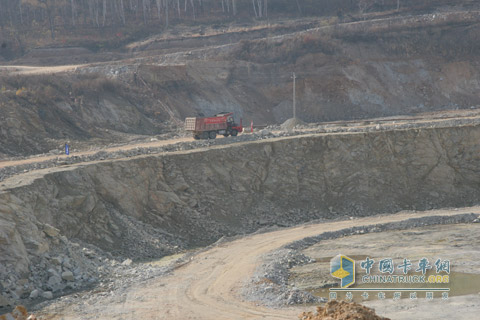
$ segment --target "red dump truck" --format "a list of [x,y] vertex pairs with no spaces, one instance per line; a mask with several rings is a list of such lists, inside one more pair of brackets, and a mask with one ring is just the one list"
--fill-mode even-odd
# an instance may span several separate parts
[[239,132],[243,132],[242,121],[241,119],[239,125],[235,123],[233,116],[233,112],[223,112],[211,117],[190,117],[185,119],[185,131],[192,131],[194,139],[215,139],[218,133],[226,137],[230,136],[237,136]]

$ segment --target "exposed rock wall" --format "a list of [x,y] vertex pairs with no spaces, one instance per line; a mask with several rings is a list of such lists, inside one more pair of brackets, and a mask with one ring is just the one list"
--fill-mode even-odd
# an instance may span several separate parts
[[[361,133],[321,134],[282,138],[166,154],[52,169],[44,176],[36,172],[6,180],[4,189],[0,194],[0,284],[20,296],[28,296],[29,283],[53,282],[41,288],[59,291],[60,274],[71,271],[76,281],[92,281],[85,275],[90,267],[81,261],[92,253],[81,246],[92,245],[116,256],[142,259],[164,255],[186,247],[202,246],[223,236],[251,232],[263,226],[289,225],[314,219],[342,216],[362,216],[408,209],[420,209],[474,205],[480,197],[480,126]],[[39,177],[14,188],[21,180],[28,181],[29,174]],[[19,290],[18,284],[21,279],[25,291]]]
[[[362,119],[460,109],[478,109],[480,105],[480,58],[480,10],[440,10],[433,13],[409,16],[380,17],[354,22],[347,16],[340,19],[297,20],[288,22],[272,21],[273,25],[236,32],[218,33],[214,36],[198,36],[198,29],[188,29],[197,35],[189,35],[180,31],[177,39],[162,39],[165,35],[142,40],[131,47],[133,51],[93,53],[87,58],[88,50],[79,48],[38,49],[15,64],[31,64],[39,59],[53,65],[76,63],[64,57],[80,58],[72,52],[81,54],[81,61],[105,60],[110,62],[89,65],[60,73],[58,69],[27,70],[44,74],[25,74],[24,68],[5,69],[0,78],[0,157],[22,156],[60,150],[67,140],[74,149],[88,149],[96,140],[100,145],[127,141],[131,134],[152,135],[168,132],[182,125],[184,117],[214,114],[223,111],[234,111],[236,117],[254,121],[256,125],[282,123],[292,116],[291,106],[293,87],[291,72],[295,71],[298,78],[296,85],[297,117],[307,122]],[[130,59],[112,62],[122,56]]]

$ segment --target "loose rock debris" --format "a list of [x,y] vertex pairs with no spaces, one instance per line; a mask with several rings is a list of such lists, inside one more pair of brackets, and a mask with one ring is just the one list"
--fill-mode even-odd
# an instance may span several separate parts
[[0,315],[0,320],[35,320],[39,319],[33,314],[29,314],[24,306],[20,305],[19,305],[15,307],[15,309],[10,313]]

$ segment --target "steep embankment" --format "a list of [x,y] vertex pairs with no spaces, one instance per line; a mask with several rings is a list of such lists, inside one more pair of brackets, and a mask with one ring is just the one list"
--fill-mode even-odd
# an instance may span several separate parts
[[[138,259],[161,256],[183,248],[205,245],[223,236],[251,232],[263,226],[290,225],[318,218],[329,218],[341,216],[363,216],[386,212],[444,207],[468,206],[477,203],[480,196],[479,180],[480,126],[362,133],[318,134],[299,137],[282,138],[168,154],[50,169],[50,173],[38,171],[6,180],[0,196],[0,253],[2,257],[1,276],[11,298],[21,279],[27,289],[22,294],[27,296],[32,287],[40,287],[44,290],[62,290],[50,283],[51,268],[72,271],[76,277],[86,272],[81,258],[92,254],[81,246],[96,246],[114,255]],[[85,285],[91,278],[81,276],[76,278],[77,286]],[[59,255],[69,260],[68,267],[62,266],[62,261],[54,258]]]
[[[310,24],[300,20],[297,24],[311,29],[300,31],[294,27],[269,31],[266,26],[259,34],[253,29],[242,34],[241,39],[233,32],[211,36],[194,35],[171,42],[167,41],[153,42],[144,47],[137,43],[131,59],[83,66],[64,74],[24,75],[6,76],[0,79],[0,157],[41,153],[58,148],[70,139],[74,148],[100,140],[104,143],[124,141],[132,134],[159,134],[181,124],[185,116],[208,115],[223,111],[234,111],[238,117],[256,124],[280,123],[291,117],[292,85],[292,71],[297,73],[297,116],[306,122],[367,118],[480,106],[480,74],[478,70],[480,46],[478,42],[480,14],[477,10],[453,12],[446,11],[414,16],[401,16],[353,22],[334,18],[323,18]],[[56,50],[45,51],[54,57]],[[225,43],[227,37],[232,43]]]
[[477,93],[479,89],[478,54],[480,48],[478,44],[479,11],[466,12],[439,12],[431,14],[338,24],[318,28],[299,33],[239,43],[226,57],[232,56],[249,64],[241,68],[232,68],[231,83],[241,87],[251,99],[250,104],[257,105],[257,109],[268,113],[268,118],[280,122],[291,116],[292,72],[297,73],[297,116],[306,121],[320,121],[372,117],[448,109],[469,108],[480,104]]
[[[45,153],[51,150],[60,150],[67,141],[75,148],[83,147],[99,143],[105,144],[112,141],[124,141],[136,134],[153,135],[161,133],[168,125],[164,121],[170,118],[168,114],[160,114],[152,106],[154,99],[141,88],[130,87],[127,82],[122,82],[107,76],[94,73],[86,74],[75,73],[71,70],[67,73],[43,74],[14,76],[8,74],[0,77],[0,158],[7,156],[21,156],[39,153]],[[43,73],[56,72],[45,69]]]
[[[478,32],[480,17],[480,11],[461,12],[443,12],[414,16],[404,16],[345,23],[321,20],[317,23],[324,26],[281,35],[267,35],[261,39],[244,40],[230,44],[212,46],[145,58],[138,73],[146,83],[157,91],[179,118],[196,113],[210,114],[226,110],[234,110],[238,115],[248,120],[253,119],[255,123],[281,123],[292,116],[292,72],[296,73],[297,116],[306,122],[312,122],[412,114],[440,110],[477,107],[480,103],[477,93],[480,88],[480,77],[477,66],[479,49]],[[109,70],[122,71],[121,66]]]

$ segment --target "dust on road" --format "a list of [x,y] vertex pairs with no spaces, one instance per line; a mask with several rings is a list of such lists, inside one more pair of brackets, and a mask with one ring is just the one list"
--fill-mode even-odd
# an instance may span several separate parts
[[403,221],[412,218],[432,216],[449,216],[464,213],[480,213],[480,206],[455,210],[435,210],[424,212],[404,212],[393,215],[379,216],[343,221],[307,225],[261,234],[252,235],[230,242],[221,244],[198,254],[188,263],[175,270],[171,276],[154,279],[148,282],[111,295],[67,305],[55,304],[41,311],[49,319],[91,319],[95,318],[122,319],[283,319],[295,319],[306,307],[294,307],[278,309],[270,309],[242,299],[240,292],[245,282],[249,280],[264,254],[297,240],[327,232],[335,231],[356,226]]

